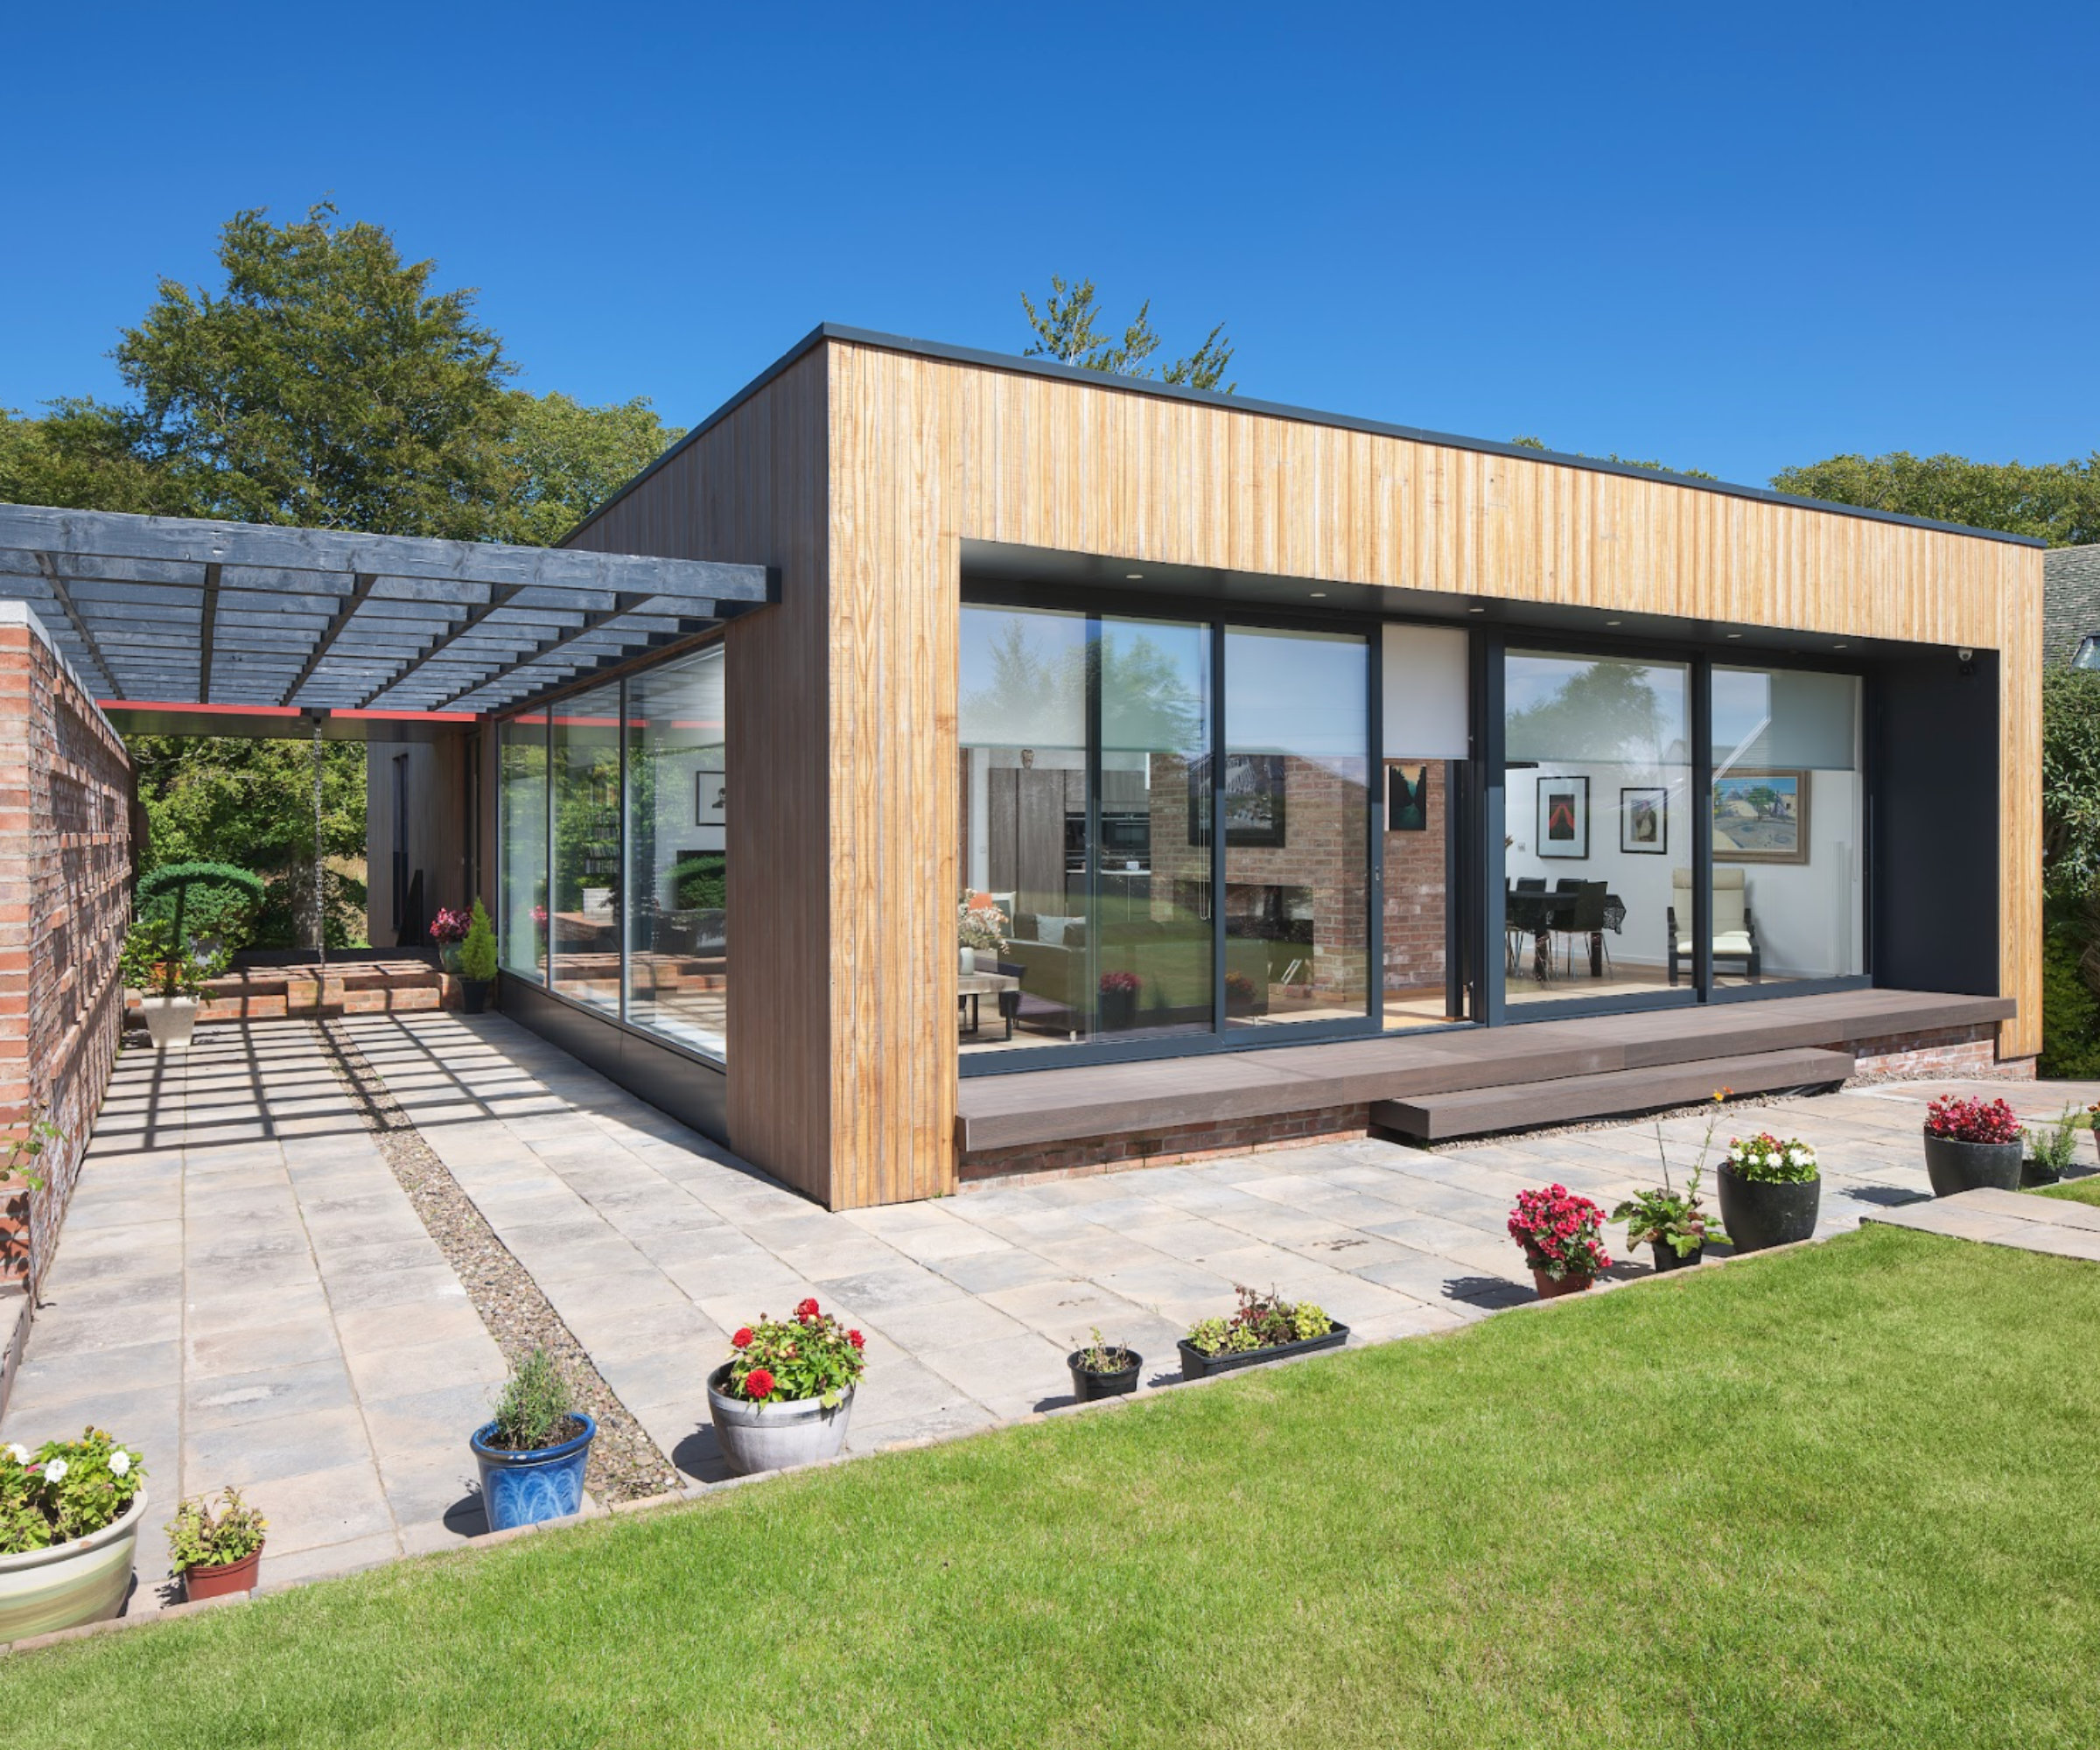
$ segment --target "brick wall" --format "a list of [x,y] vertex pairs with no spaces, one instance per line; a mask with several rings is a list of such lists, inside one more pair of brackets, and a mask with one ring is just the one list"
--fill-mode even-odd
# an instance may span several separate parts
[[1423,830],[1384,833],[1383,989],[1390,993],[1442,986],[1446,975],[1447,896],[1446,888],[1447,811],[1444,761],[1423,761],[1426,824]]
[[1998,1027],[1990,1025],[1855,1041],[1851,1046],[1856,1062],[1855,1081],[1866,1082],[1948,1077],[2032,1080],[2036,1074],[2034,1058],[1999,1060],[1998,1054]]
[[31,1114],[46,1115],[64,1133],[38,1164],[46,1187],[32,1195],[0,1196],[0,1282],[39,1282],[48,1263],[119,1043],[123,1004],[116,964],[130,914],[131,769],[120,738],[27,608],[0,602],[0,1125],[18,1125]]

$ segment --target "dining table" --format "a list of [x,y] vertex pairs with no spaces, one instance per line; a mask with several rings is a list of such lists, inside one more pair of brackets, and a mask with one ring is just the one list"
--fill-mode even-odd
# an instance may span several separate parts
[[[1544,984],[1552,977],[1550,936],[1556,932],[1569,930],[1582,894],[1580,891],[1543,892],[1505,888],[1505,928],[1507,934],[1525,933],[1534,939],[1531,975],[1535,982]],[[1628,908],[1619,896],[1607,891],[1604,905],[1604,927],[1621,934]],[[1593,979],[1604,976],[1603,931],[1600,928],[1588,933],[1590,968]],[[1514,943],[1510,945],[1509,970],[1516,970]]]

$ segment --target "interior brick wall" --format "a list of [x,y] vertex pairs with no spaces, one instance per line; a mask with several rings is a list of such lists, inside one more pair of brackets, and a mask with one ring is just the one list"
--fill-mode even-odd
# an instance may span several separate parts
[[26,1282],[33,1292],[48,1264],[118,1046],[124,1008],[117,961],[130,914],[132,769],[120,738],[26,608],[0,606],[0,1123],[12,1136],[32,1116],[46,1116],[63,1132],[38,1163],[46,1188],[32,1195],[0,1194],[0,1284]]
[[1425,761],[1424,766],[1426,827],[1419,831],[1388,831],[1384,834],[1383,987],[1389,992],[1441,985],[1446,976],[1447,804],[1445,761]]

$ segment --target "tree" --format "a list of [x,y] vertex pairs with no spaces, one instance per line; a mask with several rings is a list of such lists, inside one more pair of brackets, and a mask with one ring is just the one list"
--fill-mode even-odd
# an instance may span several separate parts
[[[1674,467],[1659,460],[1625,458],[1614,452],[1600,458],[1585,457],[1589,459],[1603,459],[1619,466],[1661,472],[1673,473],[1693,479],[1718,480],[1718,476],[1700,469]],[[1536,436],[1520,435],[1508,440],[1513,446],[1544,451],[1550,447]],[[1586,452],[1572,452],[1582,456]]]
[[[1025,291],[1020,296],[1033,337],[1024,355],[1046,357],[1088,370],[1144,379],[1154,379],[1156,369],[1147,363],[1165,344],[1149,322],[1149,299],[1144,302],[1119,342],[1096,329],[1096,289],[1090,278],[1070,286],[1062,277],[1052,276],[1052,290],[1040,312]],[[1156,373],[1158,382],[1201,389],[1219,390],[1235,350],[1221,323],[1213,328],[1195,351]],[[1236,382],[1222,384],[1222,393],[1236,393]]]
[[525,544],[552,545],[685,434],[682,428],[666,427],[646,396],[605,406],[585,406],[558,392],[538,397],[518,390],[510,396],[506,450],[513,477],[500,531],[503,539]]
[[1771,480],[1777,491],[1928,520],[1952,522],[2030,536],[2057,547],[2100,542],[2100,451],[2082,460],[2038,464],[1978,462],[1946,453],[1924,458],[1900,451],[1872,458],[1844,453],[1809,466],[1785,469]]

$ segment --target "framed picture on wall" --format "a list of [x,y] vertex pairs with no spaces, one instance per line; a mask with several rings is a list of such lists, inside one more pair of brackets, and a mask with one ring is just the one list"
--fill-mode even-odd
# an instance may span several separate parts
[[1666,855],[1668,850],[1668,789],[1662,787],[1639,787],[1620,788],[1620,848],[1622,853]]
[[1586,776],[1540,777],[1536,781],[1537,829],[1536,851],[1540,858],[1585,860],[1590,856],[1589,778]]
[[1427,766],[1424,762],[1387,762],[1388,792],[1385,826],[1388,831],[1424,832],[1427,828]]
[[1716,863],[1807,864],[1809,860],[1810,772],[1801,769],[1736,767],[1714,778],[1712,790],[1713,858]]
[[725,825],[725,773],[720,770],[702,769],[696,773],[696,826],[720,826]]
[[[1223,818],[1225,842],[1228,847],[1281,847],[1286,844],[1285,758],[1280,754],[1228,753],[1225,760]],[[1193,846],[1207,844],[1210,821],[1211,772],[1210,756],[1205,755],[1188,761],[1188,843]]]

